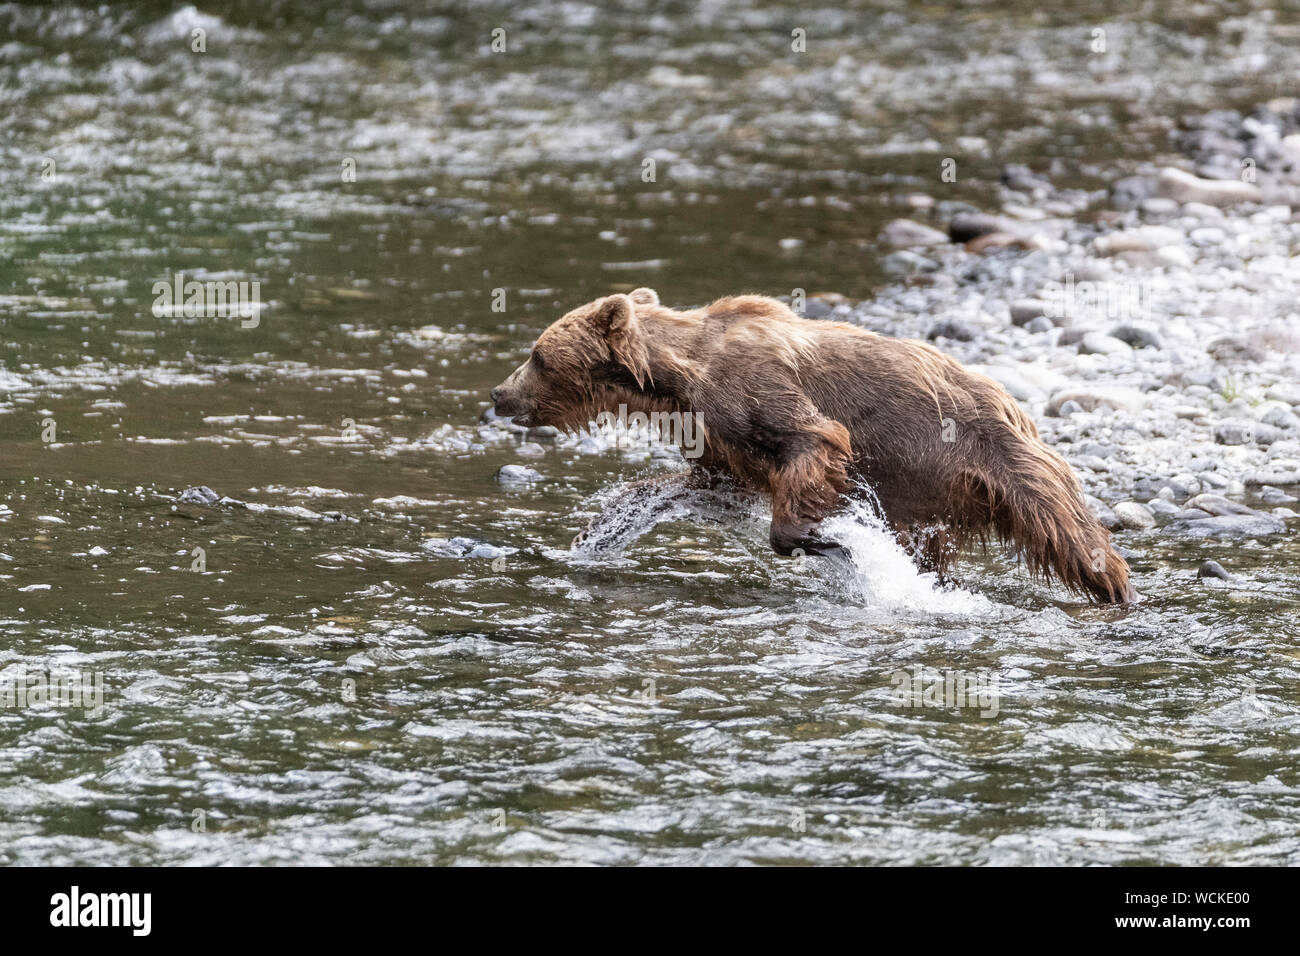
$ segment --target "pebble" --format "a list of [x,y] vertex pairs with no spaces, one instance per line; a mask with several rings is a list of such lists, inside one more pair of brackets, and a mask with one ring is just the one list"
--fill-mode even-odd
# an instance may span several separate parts
[[973,341],[977,336],[977,332],[970,324],[954,319],[944,319],[937,322],[927,331],[927,339],[932,340],[943,338],[965,342]]
[[1264,393],[1264,398],[1275,400],[1293,406],[1300,406],[1300,385],[1285,383],[1281,383],[1270,386]]
[[1098,499],[1090,495],[1085,495],[1085,502],[1091,512],[1104,527],[1112,531],[1119,530],[1122,526],[1120,519],[1114,510]]
[[1276,426],[1250,420],[1233,419],[1220,422],[1214,427],[1214,438],[1218,444],[1234,446],[1256,444],[1265,446],[1273,443],[1282,437],[1282,430]]
[[1170,198],[1180,203],[1201,203],[1212,206],[1222,207],[1244,202],[1258,202],[1261,197],[1260,190],[1256,185],[1235,180],[1216,180],[1204,179],[1172,167],[1167,167],[1161,170],[1157,180],[1157,195]]
[[936,271],[940,264],[908,249],[900,249],[886,256],[881,261],[881,265],[885,272],[895,276],[903,276],[914,275]]
[[950,243],[949,235],[937,229],[915,221],[906,219],[896,219],[886,224],[879,236],[879,240],[886,244],[903,248],[932,246]]
[[1024,326],[1035,319],[1046,315],[1049,305],[1045,300],[1037,299],[1021,299],[1012,302],[1009,307],[1010,319],[1015,326]]
[[1154,527],[1156,523],[1155,515],[1148,507],[1137,502],[1129,501],[1117,504],[1113,507],[1113,511],[1122,527],[1131,530],[1144,530]]
[[1072,388],[1059,391],[1053,394],[1047,408],[1047,415],[1059,415],[1061,406],[1068,401],[1072,401],[1086,411],[1094,411],[1100,408],[1106,408],[1136,412],[1142,410],[1148,402],[1146,396],[1138,390],[1121,386],[1101,386],[1092,388]]
[[948,233],[953,242],[962,243],[987,235],[997,233],[1014,233],[1016,228],[1012,221],[1005,217],[979,212],[965,212],[959,212],[950,219]]
[[1117,326],[1111,330],[1110,335],[1133,348],[1161,348],[1162,343],[1158,334],[1147,328],[1126,324]]
[[1079,354],[1093,354],[1113,356],[1129,354],[1134,350],[1129,344],[1117,338],[1098,332],[1089,332],[1084,335],[1079,345]]

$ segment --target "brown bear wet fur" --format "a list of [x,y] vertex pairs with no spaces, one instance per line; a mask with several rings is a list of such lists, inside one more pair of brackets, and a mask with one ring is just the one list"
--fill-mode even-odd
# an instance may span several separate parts
[[541,333],[527,361],[491,393],[498,412],[526,425],[581,431],[603,411],[695,413],[704,447],[691,472],[703,484],[720,477],[771,498],[771,546],[779,553],[824,553],[837,547],[819,536],[817,526],[865,483],[874,491],[885,518],[922,568],[944,574],[962,546],[995,538],[1015,546],[1031,573],[1107,603],[1134,601],[1126,563],[1110,546],[1109,534],[1087,509],[1077,480],[1064,460],[1040,440],[1036,427],[1001,385],[921,342],[890,338],[844,323],[803,319],[778,300],[752,294],[723,298],[701,309],[665,309],[652,289],[600,298],[565,315]]

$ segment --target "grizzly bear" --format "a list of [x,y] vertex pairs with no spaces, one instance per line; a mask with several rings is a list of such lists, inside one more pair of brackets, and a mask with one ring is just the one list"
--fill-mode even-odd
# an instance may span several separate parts
[[663,307],[653,289],[598,299],[565,315],[540,334],[527,360],[490,394],[498,413],[526,426],[549,425],[576,432],[618,406],[644,413],[693,413],[703,434],[703,452],[691,462],[691,480],[705,487],[724,481],[771,499],[770,544],[777,553],[821,555],[840,549],[819,534],[819,523],[844,505],[846,496],[873,494],[885,519],[921,568],[944,574],[962,546],[994,537],[1016,548],[1031,573],[1103,602],[1126,603],[1136,599],[1125,561],[1111,548],[1108,532],[1087,509],[1077,480],[1064,460],[1040,440],[1036,427],[1002,386],[921,342],[885,337],[846,323],[803,319],[777,299],[751,295],[723,298],[706,307],[681,311]]

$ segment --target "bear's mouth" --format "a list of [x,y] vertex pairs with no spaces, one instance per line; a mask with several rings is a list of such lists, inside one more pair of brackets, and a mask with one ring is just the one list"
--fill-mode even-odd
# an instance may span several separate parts
[[498,416],[511,419],[515,424],[527,427],[532,427],[536,426],[535,411],[522,408],[516,402],[504,401],[496,404],[495,409]]

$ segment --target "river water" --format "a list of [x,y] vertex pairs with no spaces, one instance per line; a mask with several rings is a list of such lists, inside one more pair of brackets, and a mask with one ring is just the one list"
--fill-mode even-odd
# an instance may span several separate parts
[[[1300,863],[1298,548],[1291,536],[1233,546],[1239,588],[1200,585],[1194,569],[1223,546],[1127,538],[1143,603],[1130,613],[1088,607],[1032,582],[996,551],[965,564],[960,589],[936,590],[867,519],[842,518],[858,568],[784,561],[767,552],[765,519],[666,522],[611,559],[580,559],[567,544],[618,482],[674,465],[642,443],[612,447],[479,425],[488,394],[553,318],[595,296],[647,284],[680,307],[738,291],[871,294],[888,282],[875,236],[912,191],[937,192],[940,160],[955,155],[962,174],[943,197],[982,204],[1005,162],[1031,162],[1074,189],[1093,190],[1169,150],[1167,134],[1181,114],[1277,97],[1300,63],[1293,5],[1092,3],[1085,14],[1041,14],[1032,5],[853,3],[818,13],[769,3],[436,5],[348,2],[0,8],[0,686],[46,671],[102,674],[103,711],[18,702],[0,707],[0,863]],[[259,282],[259,322],[153,313],[153,283],[176,275]],[[970,678],[997,692],[980,707],[899,699],[900,684],[937,675]],[[248,506],[176,502],[192,486],[207,486]],[[535,468],[541,480],[510,484],[493,477],[503,464]]]

